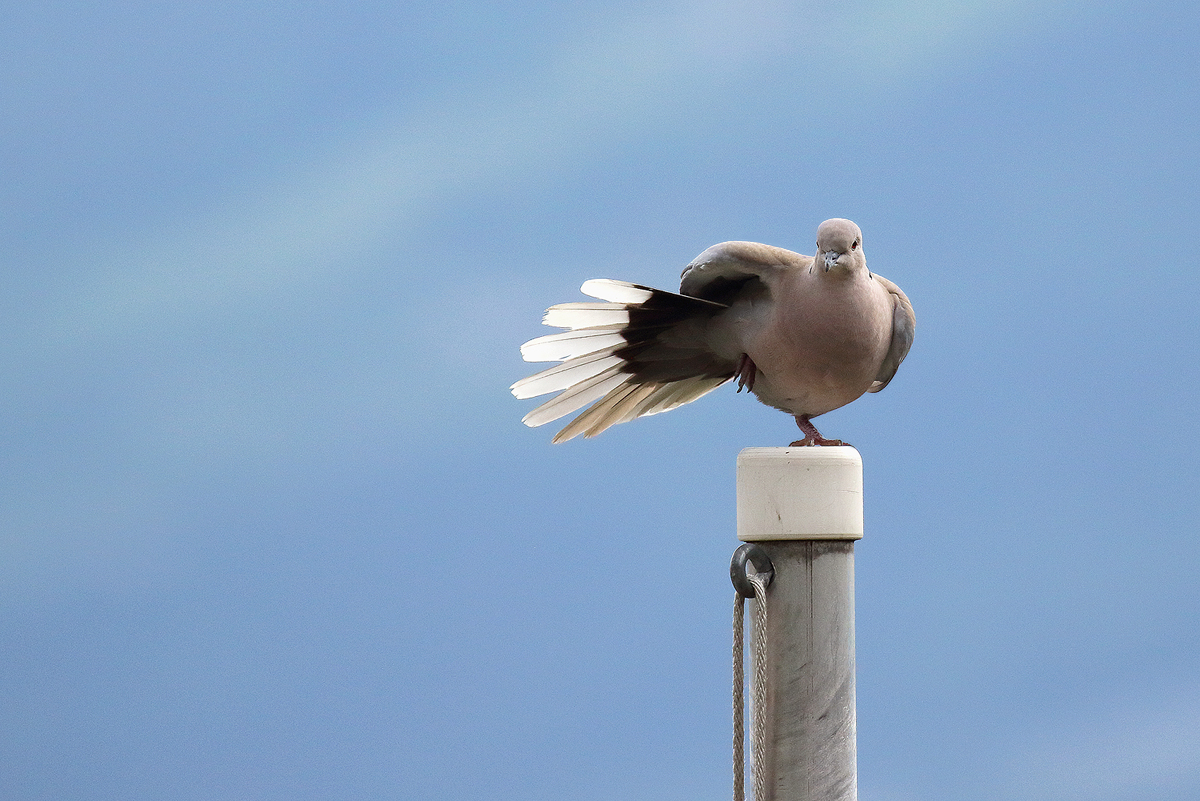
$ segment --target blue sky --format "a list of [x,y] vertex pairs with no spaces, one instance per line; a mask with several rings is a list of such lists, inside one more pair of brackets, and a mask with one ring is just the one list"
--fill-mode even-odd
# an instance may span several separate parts
[[550,428],[527,430],[507,386],[530,370],[517,353],[549,304],[576,299],[583,279],[606,276],[672,288],[689,259],[717,241],[748,238],[807,252],[819,221],[841,215],[861,224],[870,267],[904,286],[918,313],[916,345],[890,387],[820,419],[823,433],[853,442],[865,459],[867,535],[857,548],[859,772],[863,800],[1174,801],[1200,796],[1200,428],[1196,420],[1200,90],[1196,4],[1162,2],[712,3],[47,4],[7,9],[0,39],[0,447],[0,796],[23,799],[718,798],[728,795],[729,556],[734,548],[733,463],[740,447],[785,444],[796,436],[791,420],[726,387],[684,408],[552,448]]

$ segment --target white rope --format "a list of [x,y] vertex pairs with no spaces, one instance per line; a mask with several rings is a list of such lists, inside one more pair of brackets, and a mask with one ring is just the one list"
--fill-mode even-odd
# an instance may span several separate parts
[[[766,797],[766,773],[763,767],[765,752],[766,652],[767,589],[763,577],[747,570],[746,577],[755,589],[755,601],[751,615],[751,752],[753,795],[754,801],[763,801]],[[744,599],[739,592],[735,599],[734,625],[733,692],[734,731],[733,740],[734,801],[745,801],[744,776],[745,770],[743,717],[744,713]]]
[[766,669],[767,583],[763,576],[749,572],[748,578],[755,588],[755,602],[753,607],[751,623],[751,663],[753,672],[751,680],[751,760],[754,796],[755,801],[763,801],[767,798],[766,787],[766,708],[767,690]]
[[744,778],[744,646],[744,598],[740,592],[735,592],[735,599],[733,624],[733,801],[745,801]]

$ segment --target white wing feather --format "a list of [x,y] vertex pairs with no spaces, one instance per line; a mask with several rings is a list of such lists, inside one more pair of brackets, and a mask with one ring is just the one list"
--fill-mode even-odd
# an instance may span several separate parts
[[589,379],[609,368],[622,364],[624,360],[606,351],[572,359],[514,383],[511,388],[513,395],[520,399],[524,399],[566,389],[579,382]]
[[570,388],[534,409],[523,418],[521,422],[530,427],[535,427],[558,419],[602,398],[612,390],[629,380],[631,376],[627,373],[620,372],[619,366],[610,368]]

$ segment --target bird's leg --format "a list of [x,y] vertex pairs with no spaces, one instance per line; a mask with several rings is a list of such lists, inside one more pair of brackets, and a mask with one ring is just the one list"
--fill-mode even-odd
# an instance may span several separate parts
[[808,415],[799,415],[795,417],[797,425],[806,436],[803,440],[792,442],[790,447],[809,446],[838,446],[849,445],[841,440],[824,438],[811,422]]
[[755,364],[747,354],[742,354],[735,376],[738,382],[738,392],[745,388],[752,393],[757,369]]

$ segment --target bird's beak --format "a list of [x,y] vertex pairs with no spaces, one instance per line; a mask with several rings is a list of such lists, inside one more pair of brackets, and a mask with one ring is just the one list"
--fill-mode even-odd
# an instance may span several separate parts
[[834,252],[828,251],[824,254],[825,270],[827,272],[835,265],[842,254]]

